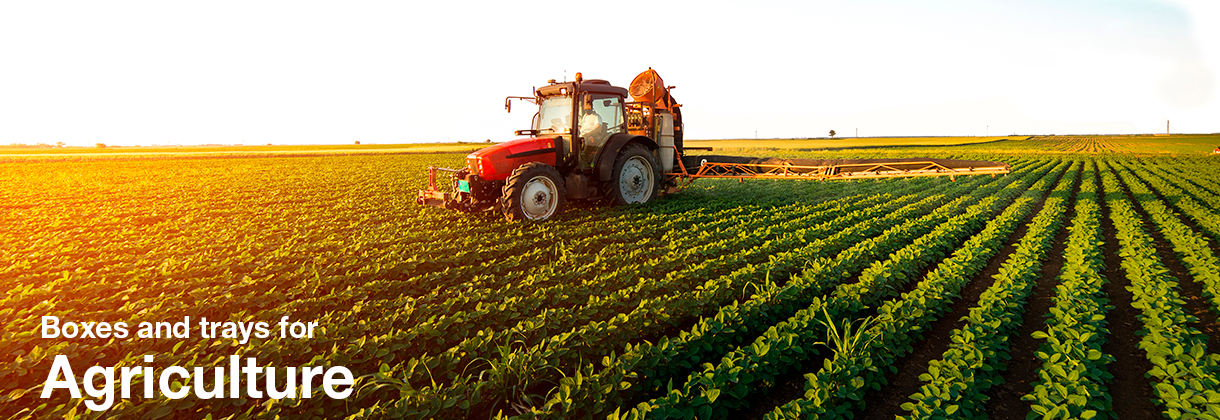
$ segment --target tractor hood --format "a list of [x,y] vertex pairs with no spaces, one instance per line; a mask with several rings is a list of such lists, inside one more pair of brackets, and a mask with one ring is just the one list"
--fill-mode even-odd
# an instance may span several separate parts
[[517,139],[487,147],[474,152],[467,156],[467,170],[472,174],[478,174],[482,180],[505,180],[515,168],[530,162],[539,162],[555,166],[558,148],[555,146],[562,141],[562,136],[557,137],[536,137]]

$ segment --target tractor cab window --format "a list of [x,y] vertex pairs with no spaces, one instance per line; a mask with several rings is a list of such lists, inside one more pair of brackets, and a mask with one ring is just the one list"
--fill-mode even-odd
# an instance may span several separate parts
[[582,103],[580,107],[579,133],[582,138],[581,157],[581,167],[590,167],[592,161],[610,136],[622,131],[623,119],[621,98],[615,95],[593,94],[587,93],[581,96]]
[[572,98],[567,96],[554,96],[545,99],[541,104],[536,129],[542,134],[552,133],[567,134],[571,132],[572,120],[571,109],[572,111]]

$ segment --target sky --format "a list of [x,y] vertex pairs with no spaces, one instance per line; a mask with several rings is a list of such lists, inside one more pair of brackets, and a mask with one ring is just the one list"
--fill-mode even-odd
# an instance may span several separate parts
[[535,109],[520,101],[506,114],[505,96],[528,96],[548,79],[571,80],[576,72],[626,87],[634,76],[650,67],[658,71],[682,105],[687,139],[820,137],[834,130],[841,136],[971,136],[1023,134],[1133,134],[1166,132],[1185,133],[1220,133],[1220,8],[1214,0],[1138,1],[796,1],[583,2],[219,1],[201,2],[131,1],[49,1],[0,3],[0,144],[134,145],[201,144],[349,144],[511,140],[513,130],[528,128]]

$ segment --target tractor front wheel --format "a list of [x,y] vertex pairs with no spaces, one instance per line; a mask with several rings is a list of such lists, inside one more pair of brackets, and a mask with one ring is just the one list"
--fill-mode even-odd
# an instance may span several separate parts
[[562,178],[556,169],[552,166],[537,162],[531,162],[516,168],[506,181],[500,201],[500,208],[508,221],[527,220],[544,221],[563,212],[565,203],[565,190]]

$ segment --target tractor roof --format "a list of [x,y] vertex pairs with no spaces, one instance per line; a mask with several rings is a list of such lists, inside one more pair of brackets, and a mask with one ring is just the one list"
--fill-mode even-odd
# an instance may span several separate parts
[[611,85],[608,81],[599,79],[586,79],[578,85],[576,82],[554,83],[538,88],[536,92],[537,96],[549,96],[560,95],[560,88],[565,88],[568,93],[573,91],[612,94],[626,97],[627,93],[627,89]]

